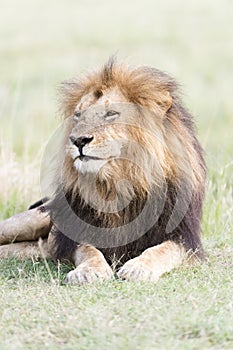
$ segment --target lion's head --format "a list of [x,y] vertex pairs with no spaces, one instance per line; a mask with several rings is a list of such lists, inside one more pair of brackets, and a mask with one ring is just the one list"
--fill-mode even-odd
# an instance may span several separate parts
[[172,78],[158,70],[148,67],[129,68],[110,59],[103,69],[80,78],[65,82],[62,87],[62,110],[67,120],[67,127],[65,139],[65,145],[66,151],[63,172],[65,187],[77,194],[79,192],[86,201],[90,202],[89,197],[93,195],[97,183],[98,190],[105,197],[111,198],[115,195],[116,185],[122,179],[127,180],[123,185],[118,187],[118,193],[127,197],[132,195],[132,189],[137,187],[137,192],[143,195],[149,192],[159,190],[164,182],[172,182],[173,184],[187,186],[194,191],[199,189],[199,184],[203,182],[204,172],[200,163],[191,117],[182,107],[177,92],[177,86]]

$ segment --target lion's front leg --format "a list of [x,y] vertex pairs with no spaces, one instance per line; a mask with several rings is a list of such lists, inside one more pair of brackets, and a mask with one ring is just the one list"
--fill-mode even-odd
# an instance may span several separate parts
[[151,281],[156,282],[162,274],[170,271],[174,268],[180,265],[184,258],[186,254],[186,252],[183,246],[171,241],[167,241],[159,245],[147,249],[139,256],[126,262],[120,269],[117,274],[119,278],[129,280]]
[[113,271],[105,259],[103,255],[99,250],[92,246],[88,245],[78,245],[73,258],[76,268],[68,273],[66,280],[67,283],[76,284],[80,284],[96,282],[94,281],[98,280],[108,280],[113,278]]

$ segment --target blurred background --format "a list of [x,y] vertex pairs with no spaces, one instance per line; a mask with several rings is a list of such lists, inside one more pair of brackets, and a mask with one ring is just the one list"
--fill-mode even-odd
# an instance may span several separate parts
[[110,55],[117,52],[120,59],[125,59],[132,64],[146,64],[154,66],[171,74],[180,83],[184,102],[195,118],[197,126],[199,138],[205,150],[209,171],[209,180],[213,179],[211,190],[214,193],[214,179],[223,176],[224,184],[229,183],[228,194],[231,188],[233,143],[233,105],[232,101],[233,71],[233,38],[232,34],[233,12],[233,2],[229,0],[197,0],[193,1],[175,0],[114,1],[100,0],[57,0],[20,0],[0,0],[0,167],[0,205],[1,217],[5,217],[25,207],[39,196],[39,176],[40,162],[46,142],[60,121],[57,111],[57,92],[60,82],[75,75],[103,64]]

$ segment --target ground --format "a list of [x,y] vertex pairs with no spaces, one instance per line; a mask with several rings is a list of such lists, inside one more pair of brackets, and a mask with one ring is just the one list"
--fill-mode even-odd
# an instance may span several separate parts
[[21,261],[9,260],[0,262],[0,291],[2,303],[0,311],[0,349],[125,349],[233,349],[233,245],[233,169],[232,106],[233,46],[230,26],[232,22],[233,4],[227,0],[182,2],[146,0],[142,2],[120,0],[114,4],[105,0],[69,1],[62,0],[58,2],[37,0],[8,1],[2,0],[0,7],[0,30],[1,34],[0,55],[0,220],[24,209],[40,197],[40,163],[45,144],[60,121],[56,106],[56,90],[59,82],[91,67],[101,64],[114,52],[119,51],[119,56],[134,64],[150,64],[170,73],[181,83],[185,103],[195,116],[199,138],[205,150],[208,167],[208,179],[202,227],[203,242],[208,257],[206,263],[192,268],[182,267],[164,276],[156,285],[149,283],[112,282],[79,287],[64,286],[63,281],[70,266],[54,264],[50,261]]

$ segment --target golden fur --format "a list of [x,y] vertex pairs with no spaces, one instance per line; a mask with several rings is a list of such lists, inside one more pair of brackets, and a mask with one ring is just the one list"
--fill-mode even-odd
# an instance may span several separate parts
[[[135,180],[137,188],[145,190],[148,186],[143,180],[141,169],[150,169],[153,174],[149,180],[160,187],[163,176],[173,182],[186,181],[188,186],[198,191],[200,183],[202,186],[205,176],[205,171],[200,163],[190,130],[185,126],[182,113],[179,106],[180,102],[175,82],[171,78],[152,68],[142,67],[131,69],[123,64],[117,64],[110,60],[108,67],[99,72],[95,72],[81,78],[64,83],[62,90],[61,110],[66,118],[73,116],[75,110],[83,110],[103,104],[114,102],[130,104],[128,108],[135,109],[133,116],[128,117],[126,107],[126,116],[122,121],[129,124],[122,130],[111,125],[103,131],[101,127],[96,127],[94,132],[96,141],[92,146],[98,147],[98,143],[111,139],[122,137],[136,141],[142,147],[141,151],[145,149],[149,152],[144,161],[141,153],[134,152],[133,158],[138,157],[135,164],[140,164],[132,174],[130,168],[114,161],[110,163],[108,167],[103,169],[106,173],[98,174],[106,180],[112,178],[117,181],[123,177]],[[68,169],[64,177],[67,187],[73,186],[77,174],[74,170],[73,163],[68,155],[66,169]],[[72,129],[72,118],[69,118],[66,137],[66,143]],[[163,172],[159,171],[154,172],[154,159],[157,160]],[[150,154],[152,164],[147,162]]]

